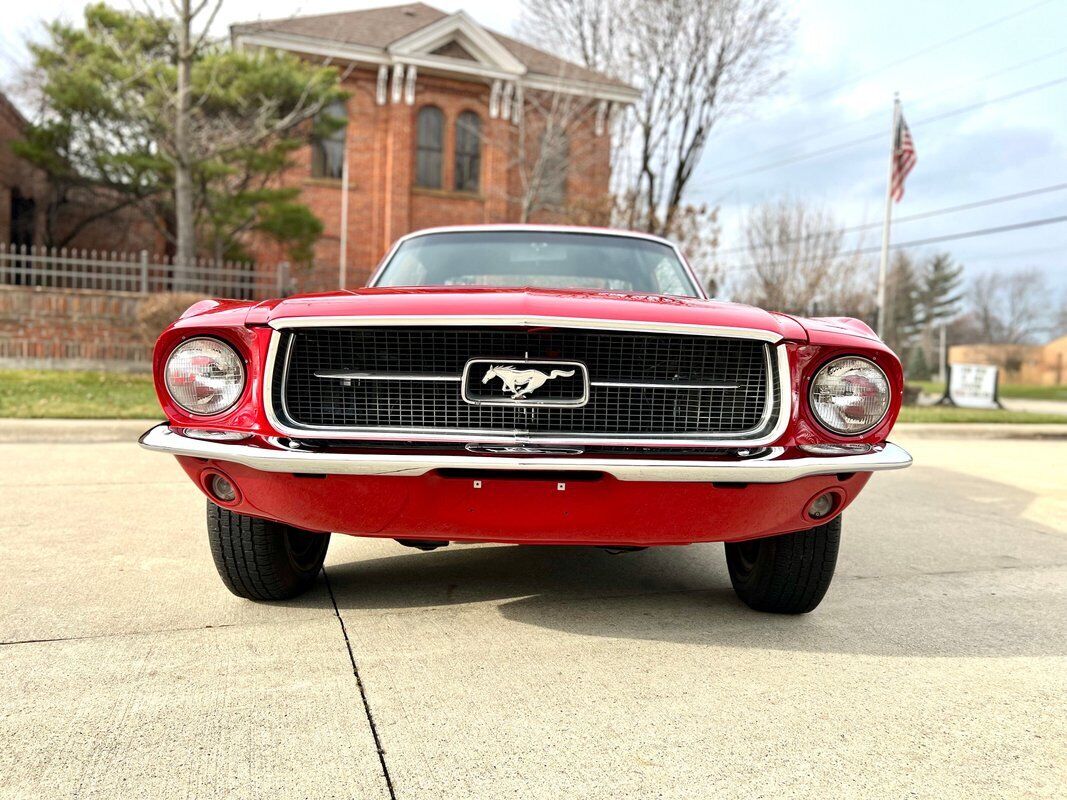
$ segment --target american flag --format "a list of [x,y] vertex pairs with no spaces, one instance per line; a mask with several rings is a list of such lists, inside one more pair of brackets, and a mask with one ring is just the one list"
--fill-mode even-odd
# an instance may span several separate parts
[[904,181],[917,162],[917,156],[910,131],[901,113],[895,133],[891,180],[891,195],[894,202],[898,202],[904,197]]

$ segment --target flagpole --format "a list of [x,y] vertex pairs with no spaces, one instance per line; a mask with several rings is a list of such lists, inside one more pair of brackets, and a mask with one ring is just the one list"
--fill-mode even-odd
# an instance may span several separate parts
[[[347,259],[349,188],[349,164],[347,144],[347,135],[344,142],[342,173],[340,223],[339,282],[339,289],[345,289],[347,281]],[[347,125],[345,130],[347,134]]]
[[900,122],[901,106],[898,93],[894,93],[894,97],[890,144],[890,150],[886,189],[885,204],[877,298],[877,333],[880,338],[885,338],[887,319],[887,308],[886,304],[888,263],[892,206],[892,183],[896,150],[896,140]]

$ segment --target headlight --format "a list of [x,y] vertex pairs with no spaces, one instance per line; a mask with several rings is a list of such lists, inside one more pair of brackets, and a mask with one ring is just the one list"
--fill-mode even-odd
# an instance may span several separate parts
[[245,372],[242,360],[234,349],[221,341],[210,338],[193,338],[176,347],[168,359],[165,369],[165,383],[168,393],[177,405],[191,414],[204,416],[218,414],[232,407],[241,396],[245,383]]
[[889,383],[883,371],[871,361],[857,357],[842,357],[831,361],[824,365],[815,376],[810,389],[810,405],[818,420],[830,430],[840,434],[851,435],[861,434],[871,429],[883,419],[889,407],[890,393]]

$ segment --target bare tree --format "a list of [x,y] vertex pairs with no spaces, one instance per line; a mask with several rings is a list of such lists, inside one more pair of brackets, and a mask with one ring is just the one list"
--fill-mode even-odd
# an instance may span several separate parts
[[597,112],[596,103],[586,98],[560,92],[536,91],[515,99],[513,116],[516,126],[508,158],[517,182],[508,200],[518,206],[520,222],[528,222],[537,211],[567,213],[569,205],[566,189],[569,176],[594,167],[599,143],[593,133],[594,120]]
[[1052,315],[1051,334],[1053,338],[1067,336],[1067,290],[1064,290],[1061,294],[1055,310]]
[[336,70],[283,53],[239,50],[209,36],[223,0],[144,0],[137,10],[120,10],[101,3],[86,6],[84,27],[58,21],[48,25],[48,41],[34,46],[34,68],[41,73],[39,93],[43,100],[40,120],[32,125],[20,154],[73,187],[106,188],[124,205],[140,208],[174,247],[176,284],[184,285],[199,253],[197,235],[210,234],[218,250],[239,247],[242,234],[252,230],[305,249],[319,223],[291,190],[268,185],[286,166],[288,156],[301,144],[303,126],[328,104],[342,97]]
[[979,275],[972,282],[969,295],[970,316],[982,340],[987,343],[1006,344],[1022,344],[1034,341],[1039,335],[1048,331],[1050,325],[1048,300],[1049,294],[1044,275],[1038,268],[1030,268],[1006,274],[989,271]]
[[861,258],[858,244],[852,249],[845,249],[843,229],[829,212],[799,200],[781,199],[757,207],[748,217],[744,233],[747,245],[748,265],[739,278],[738,294],[742,299],[760,306],[791,313],[807,314],[866,316],[870,310],[870,265]]
[[618,143],[613,160],[617,194],[632,194],[640,203],[634,226],[656,234],[670,235],[676,215],[713,129],[721,120],[767,92],[781,76],[775,65],[791,37],[791,27],[776,0],[619,0],[609,3],[592,0],[526,0],[522,26],[526,35],[543,46],[637,87],[642,96],[627,113],[618,115]]

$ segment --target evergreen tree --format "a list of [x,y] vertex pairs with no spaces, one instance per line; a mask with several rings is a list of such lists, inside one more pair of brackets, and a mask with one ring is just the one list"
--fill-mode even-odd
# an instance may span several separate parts
[[920,326],[920,307],[921,285],[916,265],[908,253],[899,250],[894,256],[888,278],[887,295],[888,312],[885,339],[887,345],[900,355],[905,354],[914,341]]
[[929,379],[931,371],[925,355],[924,350],[921,346],[914,346],[909,350],[905,366],[905,371],[906,377],[910,380],[925,380]]
[[[255,232],[285,245],[294,259],[309,258],[311,246],[321,233],[321,222],[299,200],[299,189],[279,187],[275,180],[289,164],[289,156],[304,143],[308,122],[328,104],[342,97],[335,68],[318,66],[284,53],[236,49],[201,35],[187,42],[191,13],[177,21],[150,11],[120,10],[98,2],[85,7],[83,27],[60,21],[48,25],[46,40],[31,47],[35,71],[40,77],[43,114],[15,147],[19,155],[46,171],[55,193],[46,211],[46,228],[73,190],[93,191],[110,200],[104,211],[133,206],[143,209],[181,254],[183,247],[176,232],[188,229],[192,212],[193,252],[228,258],[241,257],[244,237]],[[48,244],[63,246],[57,232],[49,228]],[[181,93],[189,103],[176,102]]]
[[958,306],[963,296],[962,281],[963,265],[954,264],[951,256],[947,253],[939,253],[930,258],[922,267],[921,284],[917,300],[920,324],[928,328],[939,325],[955,316],[958,311]]
[[955,264],[949,253],[939,253],[927,260],[923,266],[917,302],[917,322],[920,327],[918,347],[922,352],[924,364],[939,364],[940,360],[937,344],[939,338],[938,330],[958,315],[960,302],[964,294],[962,277],[963,265]]

